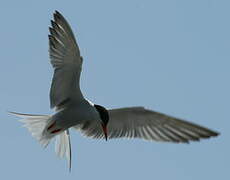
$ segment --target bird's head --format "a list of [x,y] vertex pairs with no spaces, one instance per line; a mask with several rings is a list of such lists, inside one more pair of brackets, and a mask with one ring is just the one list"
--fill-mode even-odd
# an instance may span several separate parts
[[107,110],[103,106],[97,105],[95,104],[94,106],[98,112],[100,116],[102,130],[103,130],[105,137],[106,141],[107,139],[108,132],[107,130],[107,126],[109,119],[109,114]]

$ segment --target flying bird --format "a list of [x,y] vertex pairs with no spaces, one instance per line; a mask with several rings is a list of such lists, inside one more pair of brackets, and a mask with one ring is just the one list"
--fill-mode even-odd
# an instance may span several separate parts
[[158,141],[178,143],[189,143],[189,141],[198,141],[203,138],[207,138],[218,135],[219,133],[199,125],[176,118],[154,111],[141,107],[129,107],[114,109],[107,109],[101,105],[95,104],[86,99],[81,92],[79,83],[83,60],[76,40],[70,26],[65,18],[56,10],[51,23],[49,38],[49,49],[50,61],[54,69],[54,73],[50,91],[50,106],[55,109],[55,114],[51,115],[35,115],[10,112],[21,118],[24,125],[39,142],[42,146],[46,147],[54,137],[56,138],[55,147],[56,154],[60,157],[64,157],[68,159],[69,169],[71,169],[71,146],[69,129],[72,128],[79,131],[88,137],[99,139],[104,138],[105,140],[115,138],[139,138],[152,141]]

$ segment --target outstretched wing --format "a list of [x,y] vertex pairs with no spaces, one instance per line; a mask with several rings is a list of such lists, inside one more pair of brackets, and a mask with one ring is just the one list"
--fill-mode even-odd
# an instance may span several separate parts
[[[126,108],[114,109],[109,110],[109,114],[110,118],[108,125],[108,138],[139,138],[147,140],[163,141],[167,142],[182,143],[187,143],[190,141],[198,141],[203,138],[207,138],[218,135],[218,133],[204,127],[197,125],[193,123],[181,120],[167,115],[146,109],[142,107],[130,107]],[[85,124],[79,129],[87,136],[95,138],[100,138],[104,137],[99,123],[93,122],[89,124]]]
[[80,55],[80,51],[75,39],[74,35],[68,23],[62,15],[57,11],[55,11],[54,16],[54,20],[51,20],[52,27],[49,28],[50,32],[49,39],[49,52],[52,65],[54,69],[54,73],[50,93],[50,102],[51,108],[56,107],[60,107],[66,102],[70,100],[78,100],[84,98],[80,90],[80,86],[79,84],[82,65],[82,58]]

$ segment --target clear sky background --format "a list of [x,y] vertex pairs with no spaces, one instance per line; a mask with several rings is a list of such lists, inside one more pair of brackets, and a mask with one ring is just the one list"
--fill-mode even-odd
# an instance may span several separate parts
[[[36,1],[20,1],[2,0],[0,4],[0,72],[1,91],[0,98],[0,179],[31,179],[35,180],[48,179],[87,179],[112,180],[125,179],[138,180],[143,179],[170,180],[192,180],[197,179],[214,180],[218,179],[225,180],[229,179],[230,161],[230,125],[229,121],[230,97],[230,0],[195,0],[191,1],[177,0],[100,0],[48,1],[44,0]],[[53,143],[44,150],[15,117],[7,114],[7,110],[27,113],[50,114],[54,112],[49,109],[49,100],[48,96],[53,70],[49,62],[48,53],[48,28],[54,10],[59,10],[70,23],[78,41],[84,61],[81,79],[81,88],[85,96],[92,101],[109,108],[142,105],[149,108],[200,124],[221,132],[219,137],[192,143],[188,145],[159,143],[136,140],[95,140],[84,138],[76,131],[71,131],[73,157],[73,164],[72,173],[68,172],[67,162],[56,157]]]

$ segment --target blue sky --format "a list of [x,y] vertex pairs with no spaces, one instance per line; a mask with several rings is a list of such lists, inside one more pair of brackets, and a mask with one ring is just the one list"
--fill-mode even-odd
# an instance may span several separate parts
[[[230,2],[222,0],[195,0],[191,1],[175,0],[123,0],[109,1],[103,0],[91,1],[87,0],[63,1],[1,1],[0,11],[1,23],[0,34],[1,38],[0,69],[1,92],[0,115],[1,119],[0,134],[1,149],[0,158],[0,179],[98,179],[102,180],[125,179],[170,179],[181,180],[206,179],[210,180],[223,179],[229,179],[229,165],[230,133],[229,129],[230,85],[229,81],[230,73]],[[71,132],[73,156],[73,167],[70,175],[67,164],[64,160],[60,160],[55,156],[53,143],[45,150],[33,139],[26,129],[22,127],[16,118],[7,114],[7,110],[29,113],[50,114],[48,95],[53,71],[49,63],[48,52],[48,28],[54,10],[59,10],[67,19],[71,25],[79,44],[84,61],[83,70],[81,78],[81,88],[85,96],[92,101],[109,108],[142,105],[149,108],[200,124],[221,132],[221,136],[189,145],[157,143],[138,140],[111,140],[107,142],[83,138],[79,133],[73,130]]]

